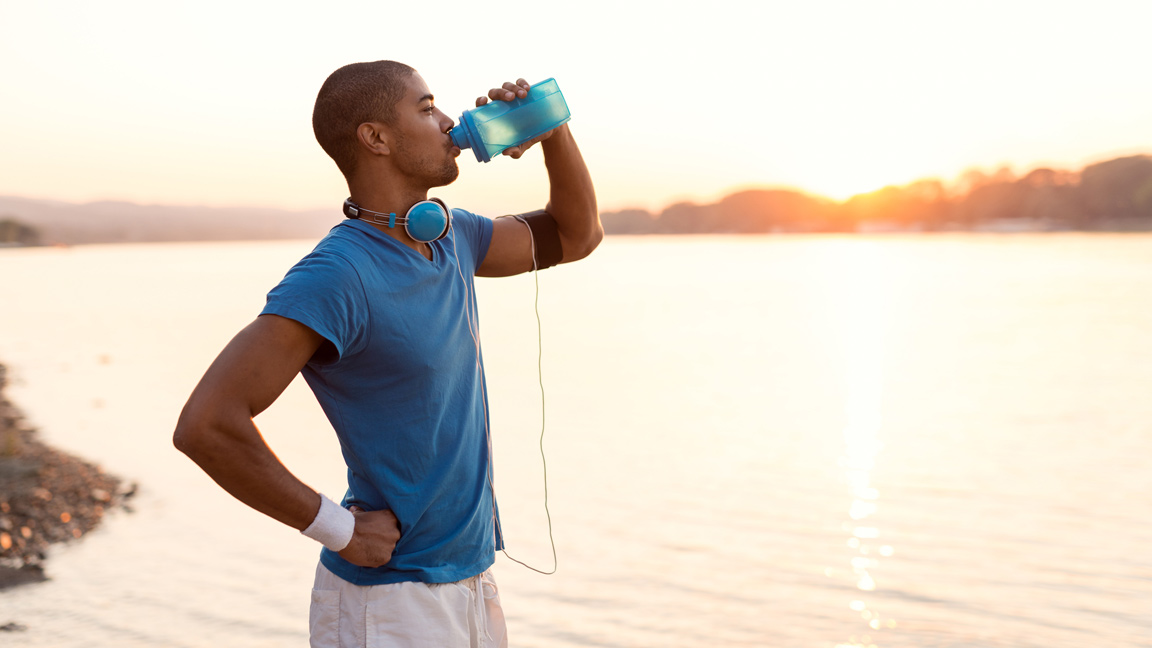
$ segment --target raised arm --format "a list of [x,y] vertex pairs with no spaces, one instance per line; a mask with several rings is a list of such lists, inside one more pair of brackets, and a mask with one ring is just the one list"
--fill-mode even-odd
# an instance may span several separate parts
[[[298,530],[306,529],[316,516],[322,502],[319,494],[294,476],[278,459],[267,445],[252,419],[274,402],[323,342],[323,337],[298,322],[273,315],[265,315],[258,318],[236,335],[212,364],[191,395],[180,416],[173,440],[176,447],[186,454],[226,491],[249,506]],[[379,566],[388,561],[399,534],[395,518],[388,510],[368,513],[357,512],[352,542],[339,554],[351,562],[365,566]]]
[[[604,235],[598,211],[594,187],[588,169],[567,123],[523,145],[505,150],[504,155],[517,159],[530,147],[537,143],[541,145],[550,185],[549,200],[545,209],[555,220],[563,252],[561,263],[576,261],[589,255],[600,243]],[[528,230],[522,223],[510,218],[496,219],[488,252],[478,271],[479,276],[507,276],[532,270],[531,242]],[[523,78],[514,83],[509,82],[489,91],[488,96],[477,98],[477,106],[484,105],[489,100],[507,100],[526,96],[529,85]]]

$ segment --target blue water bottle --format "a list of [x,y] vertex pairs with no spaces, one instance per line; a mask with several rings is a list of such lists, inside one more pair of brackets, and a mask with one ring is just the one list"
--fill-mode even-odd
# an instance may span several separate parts
[[471,148],[480,162],[487,162],[506,149],[522,144],[569,121],[570,111],[556,82],[552,77],[530,87],[526,97],[505,101],[497,100],[464,112],[453,129],[449,133],[453,144],[461,149]]

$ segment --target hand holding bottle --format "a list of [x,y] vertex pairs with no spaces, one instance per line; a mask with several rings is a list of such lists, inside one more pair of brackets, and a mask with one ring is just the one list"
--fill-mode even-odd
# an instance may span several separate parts
[[454,145],[462,149],[471,148],[479,161],[486,162],[499,152],[517,159],[532,145],[547,138],[570,119],[570,112],[554,78],[531,86],[522,78],[515,82],[506,82],[500,87],[489,90],[488,95],[477,98],[476,108],[463,113],[458,124],[450,133]]

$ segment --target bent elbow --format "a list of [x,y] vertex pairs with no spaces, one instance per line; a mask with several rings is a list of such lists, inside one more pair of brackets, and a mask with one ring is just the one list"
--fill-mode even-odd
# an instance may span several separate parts
[[564,242],[564,262],[566,263],[583,259],[589,256],[599,245],[602,241],[605,235],[602,225],[597,217],[593,225],[583,236],[573,239],[566,239]]
[[198,464],[216,442],[212,439],[213,427],[210,421],[204,419],[187,408],[181,413],[172,437],[173,446]]
[[195,427],[189,424],[182,417],[173,433],[172,440],[173,446],[179,451],[192,458],[197,451],[199,435]]
[[579,251],[579,258],[584,258],[590,255],[599,245],[603,241],[605,234],[601,223],[597,219],[595,227],[585,240]]

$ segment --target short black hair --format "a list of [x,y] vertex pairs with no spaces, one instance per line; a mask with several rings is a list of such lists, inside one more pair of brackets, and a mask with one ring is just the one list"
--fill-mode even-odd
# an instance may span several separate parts
[[317,96],[312,119],[315,137],[322,148],[335,162],[347,180],[351,180],[356,166],[357,129],[361,123],[373,121],[391,124],[396,117],[396,106],[406,91],[406,82],[416,72],[413,68],[402,63],[384,60],[349,64],[336,70],[326,79]]

